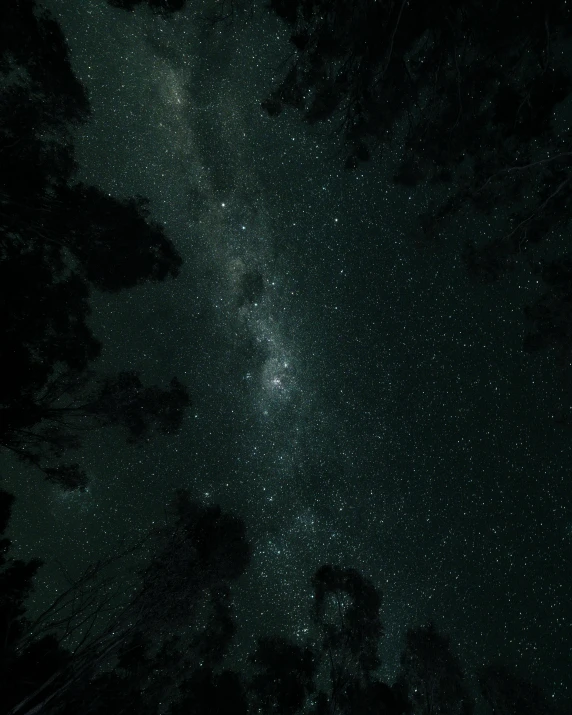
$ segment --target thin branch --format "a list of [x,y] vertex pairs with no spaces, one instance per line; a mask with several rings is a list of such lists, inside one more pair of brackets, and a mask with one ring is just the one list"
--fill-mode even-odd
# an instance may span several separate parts
[[509,173],[515,171],[520,171],[531,168],[535,166],[551,162],[559,159],[563,157],[572,156],[572,152],[564,152],[555,156],[529,163],[524,165],[505,168],[500,170],[491,176],[480,189],[476,189],[475,193],[479,193],[484,190],[487,185],[496,177],[503,173]]
[[399,12],[396,23],[393,30],[390,40],[389,50],[387,60],[383,69],[379,76],[376,80],[373,86],[375,87],[383,78],[389,66],[391,60],[395,36],[400,22],[402,13],[406,4],[409,0],[403,0]]
[[544,201],[542,205],[535,210],[535,211],[522,221],[516,227],[511,233],[506,236],[504,240],[508,241],[523,225],[527,223],[539,213],[544,208],[545,208],[549,201],[555,197],[566,185],[572,181],[572,177],[569,177],[561,183],[553,193]]
[[[114,576],[100,577],[103,570],[127,556],[133,555],[142,549],[151,537],[151,533],[147,532],[135,543],[124,548],[119,548],[117,553],[88,566],[76,581],[69,575],[61,562],[56,562],[71,586],[58,596],[51,605],[40,614],[31,625],[27,636],[20,641],[17,646],[18,651],[24,650],[30,642],[37,639],[40,634],[55,630],[63,625],[68,624],[65,635],[60,640],[72,636],[79,628],[81,624],[77,622],[72,625],[71,619],[76,618],[93,607],[97,599],[101,599],[94,611],[87,615],[83,622],[91,617],[92,613],[119,612],[122,607],[107,609],[108,604],[112,601],[118,591],[114,591],[108,596],[101,593],[114,584],[115,580]],[[64,618],[58,618],[58,614],[71,608],[72,613]],[[74,607],[78,598],[82,599],[78,608]],[[106,627],[115,626],[117,619]],[[87,588],[91,588],[91,593],[84,593]],[[100,580],[90,587],[99,577]]]

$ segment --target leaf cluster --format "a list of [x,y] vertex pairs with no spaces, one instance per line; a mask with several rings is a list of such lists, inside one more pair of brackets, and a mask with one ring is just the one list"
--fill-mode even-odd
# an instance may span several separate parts
[[154,430],[165,433],[179,429],[189,399],[185,387],[174,377],[168,390],[144,386],[133,372],[97,378],[90,368],[101,352],[101,344],[89,327],[92,291],[117,292],[150,281],[160,281],[177,276],[183,261],[161,226],[150,219],[149,202],[141,196],[120,200],[74,179],[76,168],[71,131],[90,115],[86,90],[72,72],[67,44],[58,23],[32,0],[21,0],[4,7],[0,32],[0,287],[0,370],[5,377],[0,388],[0,446],[41,470],[47,479],[67,489],[85,487],[86,477],[79,464],[49,463],[81,445],[84,430],[119,424],[133,441],[146,441]]

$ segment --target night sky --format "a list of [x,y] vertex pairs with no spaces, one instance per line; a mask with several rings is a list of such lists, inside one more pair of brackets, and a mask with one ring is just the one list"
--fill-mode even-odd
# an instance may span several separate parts
[[535,678],[557,697],[570,694],[572,509],[570,479],[571,439],[552,422],[563,392],[549,355],[522,353],[523,305],[537,294],[536,280],[518,271],[492,287],[472,285],[459,258],[464,239],[483,241],[501,228],[461,214],[436,248],[420,243],[415,216],[428,205],[429,189],[406,190],[390,183],[400,149],[351,173],[343,170],[344,156],[334,125],[306,126],[293,112],[271,120],[260,107],[291,51],[285,27],[270,13],[207,33],[197,5],[164,20],[141,8],[132,14],[108,7],[102,0],[51,0],[46,4],[60,21],[69,44],[73,70],[89,91],[93,118],[76,133],[79,178],[119,197],[148,196],[153,219],[161,222],[185,261],[179,279],[119,293],[94,295],[91,325],[104,346],[98,370],[139,370],[145,382],[166,385],[174,374],[187,384],[193,403],[179,435],[158,438],[143,448],[128,446],[112,431],[94,434],[80,455],[91,482],[86,494],[63,494],[21,465],[5,458],[6,488],[17,496],[10,532],[18,556],[44,558],[34,604],[49,598],[58,584],[51,563],[57,557],[76,570],[161,521],[176,487],[188,487],[195,498],[219,504],[244,518],[254,552],[252,565],[235,589],[239,630],[233,657],[241,660],[259,634],[276,631],[303,641],[309,624],[310,577],[323,562],[355,567],[383,591],[384,676],[393,679],[405,628],[434,619],[469,669],[498,659]]

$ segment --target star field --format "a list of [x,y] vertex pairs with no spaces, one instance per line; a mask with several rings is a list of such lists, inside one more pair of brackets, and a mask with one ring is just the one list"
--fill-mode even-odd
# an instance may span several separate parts
[[[447,633],[468,669],[499,658],[531,674],[558,696],[570,695],[570,559],[572,552],[569,436],[556,430],[549,419],[560,391],[549,359],[522,354],[522,306],[537,288],[526,275],[515,274],[499,287],[472,287],[458,258],[463,239],[489,230],[470,216],[460,217],[437,251],[417,246],[415,215],[427,205],[428,190],[404,191],[389,183],[394,156],[345,174],[338,140],[329,127],[308,128],[293,115],[271,121],[259,106],[289,49],[283,27],[270,15],[252,26],[243,21],[208,34],[192,9],[164,20],[141,10],[127,14],[99,2],[49,0],[70,44],[73,69],[89,91],[93,117],[76,135],[80,178],[118,196],[144,195],[186,262],[177,281],[142,287],[118,296],[94,296],[92,326],[104,344],[100,369],[135,369],[148,381],[162,382],[176,374],[189,388],[193,403],[181,433],[138,449],[121,444],[111,432],[94,436],[83,454],[91,484],[85,495],[62,495],[8,464],[5,471],[19,497],[12,528],[16,548],[28,557],[61,558],[77,569],[160,519],[175,487],[189,487],[196,497],[220,504],[244,517],[255,554],[237,600],[238,637],[232,657],[243,659],[259,633],[274,630],[303,640],[309,635],[309,581],[317,566],[329,562],[357,568],[383,591],[384,672],[393,677],[405,628],[431,618]],[[37,598],[49,597],[49,570]]]

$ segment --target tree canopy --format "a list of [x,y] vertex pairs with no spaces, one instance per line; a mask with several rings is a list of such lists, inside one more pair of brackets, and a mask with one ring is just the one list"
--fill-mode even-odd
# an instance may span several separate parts
[[[379,673],[383,654],[382,598],[377,588],[356,569],[324,563],[310,578],[312,636],[302,645],[275,633],[261,634],[243,670],[232,669],[226,660],[237,629],[233,596],[253,557],[244,522],[236,515],[193,499],[186,490],[176,492],[166,523],[135,544],[87,568],[35,619],[25,607],[43,563],[12,558],[7,530],[15,498],[0,489],[0,715],[90,715],[211,713],[283,713],[369,715],[471,715],[475,703],[449,639],[432,624],[409,628],[395,684],[384,683]],[[440,5],[401,0],[270,0],[270,8],[290,26],[296,58],[263,105],[271,116],[288,107],[301,112],[308,123],[337,122],[346,140],[348,170],[379,155],[400,126],[405,128],[404,155],[394,181],[409,188],[425,179],[450,186],[449,199],[420,218],[427,237],[436,236],[443,220],[467,204],[486,214],[512,207],[510,231],[484,245],[466,244],[463,255],[470,274],[485,282],[498,279],[525,256],[542,280],[543,294],[525,310],[530,327],[523,346],[530,352],[551,347],[565,364],[571,353],[572,261],[568,255],[540,257],[533,251],[555,231],[568,227],[570,169],[569,132],[555,137],[552,120],[555,108],[569,96],[571,84],[567,68],[556,61],[555,45],[570,39],[570,9],[565,2],[470,2]],[[87,480],[79,462],[65,462],[85,431],[113,426],[136,444],[180,429],[189,400],[186,387],[174,376],[165,388],[144,385],[138,373],[99,374],[93,369],[102,346],[88,326],[92,291],[114,292],[177,276],[183,261],[161,226],[151,219],[149,202],[141,196],[120,200],[75,180],[76,165],[70,131],[89,117],[88,95],[71,70],[67,46],[58,23],[32,0],[18,0],[3,7],[0,28],[0,343],[0,446],[40,469],[47,479],[66,489],[83,488]],[[477,672],[482,701],[492,715],[553,715],[555,709],[541,688],[498,663]],[[121,579],[107,571],[150,543],[150,558],[137,572],[137,588],[126,595]],[[245,304],[254,301],[265,288],[260,273],[246,275],[240,288]],[[154,13],[176,12],[185,0],[147,0]],[[115,7],[131,10],[145,0],[107,0]]]
[[[285,22],[293,49],[281,78],[260,104],[272,118],[289,109],[299,113],[307,124],[325,124],[334,137],[341,136],[346,170],[357,170],[364,162],[375,161],[397,148],[399,160],[392,182],[409,190],[429,184],[436,196],[418,217],[420,246],[436,243],[453,218],[465,212],[494,221],[489,235],[483,241],[468,240],[458,248],[469,277],[480,283],[493,283],[518,267],[539,278],[545,290],[523,309],[523,348],[527,353],[550,349],[562,363],[570,357],[572,283],[563,267],[570,259],[569,254],[554,255],[560,236],[569,228],[572,145],[569,129],[558,131],[554,117],[572,92],[572,80],[565,50],[572,36],[571,9],[566,0],[533,0],[524,6],[515,0],[435,4],[413,0],[270,0],[265,7]],[[248,9],[254,23],[254,0],[221,0],[215,4],[213,22],[232,22],[238,10]],[[155,12],[181,11],[185,2],[148,2]],[[112,5],[130,10],[144,0],[108,0]],[[559,266],[558,289],[547,265]]]
[[179,428],[189,399],[185,387],[174,377],[168,389],[143,386],[137,374],[124,372],[116,376],[98,376],[90,367],[100,354],[101,344],[88,326],[92,290],[116,292],[150,281],[160,281],[177,276],[183,261],[161,226],[150,219],[149,202],[140,196],[120,201],[94,187],[73,181],[77,169],[70,130],[90,117],[86,90],[72,73],[67,45],[58,23],[32,0],[19,0],[3,9],[0,44],[0,328],[3,338],[0,348],[0,445],[43,470],[46,477],[66,488],[84,487],[86,478],[78,464],[49,464],[49,458],[61,459],[66,451],[81,445],[80,428],[114,425],[125,427],[130,440],[145,440],[153,431],[168,432]]
[[[439,633],[433,623],[408,629],[395,684],[388,684],[378,676],[383,654],[383,627],[380,619],[381,593],[356,570],[323,564],[310,579],[313,597],[309,613],[313,626],[304,644],[273,633],[261,634],[242,668],[226,660],[237,631],[234,600],[253,557],[244,521],[214,505],[194,500],[188,490],[176,491],[162,526],[150,529],[139,541],[90,566],[76,578],[69,574],[69,587],[34,620],[26,616],[26,602],[42,564],[39,560],[21,561],[10,558],[10,540],[4,536],[15,499],[0,490],[0,622],[3,628],[0,643],[0,715],[76,715],[118,715],[132,711],[146,715],[198,713],[313,715],[472,715],[476,698],[465,684],[465,674],[447,636]],[[492,715],[561,715],[540,687],[502,664],[491,664],[477,671],[482,706]],[[137,586],[127,593],[121,590],[124,558],[137,553],[145,560],[136,570]]]
[[572,311],[572,285],[569,252],[563,252],[561,239],[569,229],[572,170],[572,135],[568,127],[560,128],[556,121],[561,106],[570,99],[572,80],[568,59],[572,8],[563,0],[520,2],[511,0],[430,4],[419,0],[358,0],[270,0],[269,7],[288,26],[293,52],[280,79],[261,105],[274,118],[287,109],[297,112],[309,124],[323,123],[333,136],[341,135],[346,169],[355,171],[367,161],[376,161],[390,152],[400,157],[392,182],[409,190],[422,185],[431,191],[429,207],[418,216],[420,245],[436,244],[454,217],[462,215],[465,222],[482,216],[490,224],[488,235],[458,247],[469,277],[480,283],[493,283],[517,268],[542,285],[538,295],[523,311],[524,351],[550,350],[563,366],[571,357]]
[[[0,605],[4,631],[0,685],[0,714],[11,713],[120,713],[123,707],[140,703],[141,712],[156,713],[160,701],[169,694],[174,684],[194,670],[219,665],[235,631],[230,586],[245,572],[252,556],[243,522],[233,514],[223,513],[220,508],[192,501],[187,491],[179,490],[175,495],[166,526],[151,530],[138,542],[93,565],[77,578],[69,578],[70,586],[34,622],[25,617],[24,602],[33,589],[33,580],[42,564],[36,559],[26,562],[5,558],[11,544],[8,539],[1,540],[0,581],[2,597]],[[121,574],[108,568],[144,548],[151,551],[150,559],[137,571],[138,586],[131,595],[121,594]],[[0,526],[7,527],[13,500],[11,495],[0,491]]]
[[464,677],[460,663],[451,651],[449,638],[438,633],[433,623],[407,631],[405,648],[401,656],[400,667],[396,682],[398,690],[409,699],[412,704],[415,715],[436,715],[441,712],[450,715],[473,715],[474,703],[463,681]]

